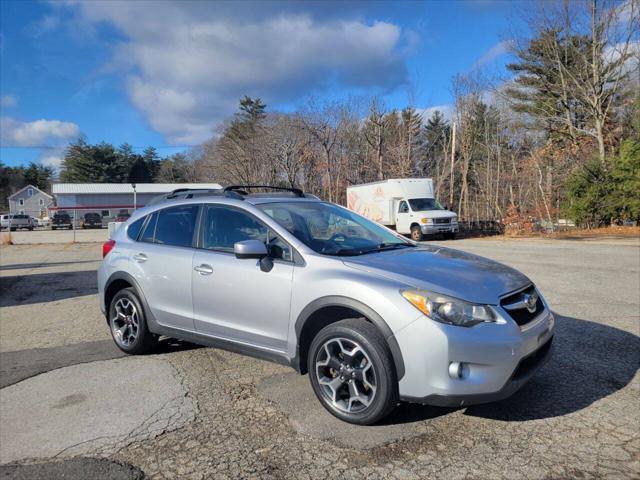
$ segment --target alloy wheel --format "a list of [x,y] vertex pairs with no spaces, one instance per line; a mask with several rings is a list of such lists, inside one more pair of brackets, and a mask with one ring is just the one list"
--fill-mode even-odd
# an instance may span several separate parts
[[139,329],[139,321],[138,312],[133,302],[126,298],[119,298],[114,306],[114,310],[115,316],[111,319],[111,324],[114,338],[122,347],[130,347],[135,341],[138,335]]
[[363,347],[353,340],[342,338],[332,338],[324,343],[316,355],[315,372],[317,380],[323,395],[335,408],[343,412],[352,414],[362,412],[373,402],[376,394],[376,373],[372,362]]

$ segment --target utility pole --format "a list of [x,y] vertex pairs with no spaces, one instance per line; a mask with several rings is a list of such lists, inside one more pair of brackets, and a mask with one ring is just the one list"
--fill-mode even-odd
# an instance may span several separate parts
[[450,191],[449,208],[451,208],[453,204],[454,182],[454,165],[455,153],[456,131],[456,124],[454,121],[452,124],[452,131],[451,154],[450,178]]
[[133,210],[135,211],[137,207],[137,203],[136,188],[136,183],[132,183],[133,193]]

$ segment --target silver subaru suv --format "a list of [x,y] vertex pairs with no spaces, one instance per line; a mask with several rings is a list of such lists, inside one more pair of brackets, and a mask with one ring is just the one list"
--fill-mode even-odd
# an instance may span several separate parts
[[554,331],[554,317],[539,291],[524,274],[488,259],[439,246],[418,244],[349,210],[297,190],[247,186],[234,186],[214,191],[176,190],[138,211],[103,246],[104,259],[98,271],[99,299],[116,345],[127,354],[149,353],[162,336],[230,350],[288,365],[309,377],[313,390],[324,407],[336,417],[355,424],[372,424],[387,415],[400,401],[459,407],[504,399],[519,389],[548,358]]

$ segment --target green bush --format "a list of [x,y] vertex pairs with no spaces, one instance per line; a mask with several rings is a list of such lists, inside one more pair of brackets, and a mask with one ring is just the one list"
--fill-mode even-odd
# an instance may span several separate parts
[[613,184],[613,202],[615,206],[616,219],[627,220],[640,221],[640,141],[627,140],[621,144],[619,156],[614,159],[611,171],[611,176]]
[[629,140],[622,143],[619,154],[606,165],[598,160],[593,160],[576,170],[569,178],[566,184],[567,198],[563,208],[563,214],[575,221],[579,226],[594,227],[608,225],[615,221],[631,220],[636,221],[640,220],[640,142]]

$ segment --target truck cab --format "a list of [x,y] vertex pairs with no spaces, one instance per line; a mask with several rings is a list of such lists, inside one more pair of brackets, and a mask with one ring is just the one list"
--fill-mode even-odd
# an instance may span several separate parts
[[418,241],[424,236],[428,235],[443,234],[448,238],[454,239],[458,231],[457,217],[455,213],[448,210],[439,203],[437,199],[433,198],[402,198],[397,203],[398,207],[396,210],[396,230],[401,233],[410,234],[412,239]]

